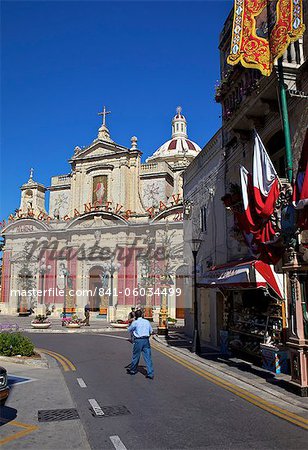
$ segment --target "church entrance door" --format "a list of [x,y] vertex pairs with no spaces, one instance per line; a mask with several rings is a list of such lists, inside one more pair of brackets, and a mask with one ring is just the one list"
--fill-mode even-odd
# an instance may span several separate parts
[[98,268],[92,268],[89,273],[89,300],[90,310],[96,312],[100,310],[101,298],[100,294],[99,293],[101,287],[102,289],[102,269]]

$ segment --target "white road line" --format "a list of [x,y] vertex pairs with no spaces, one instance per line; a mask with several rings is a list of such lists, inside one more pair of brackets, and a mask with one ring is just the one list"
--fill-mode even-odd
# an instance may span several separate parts
[[123,443],[119,437],[120,436],[114,435],[116,436],[110,436],[110,439],[116,450],[127,450],[126,446]]
[[129,339],[129,337],[123,337],[114,335],[110,335],[101,333],[99,334],[98,335],[98,336],[102,336],[111,338],[120,339],[128,341]]
[[81,378],[77,378],[77,381],[80,387],[82,388],[86,388],[87,386],[83,379]]
[[93,409],[95,414],[98,416],[104,416],[104,413],[102,409],[99,405],[95,399],[88,399],[89,402]]

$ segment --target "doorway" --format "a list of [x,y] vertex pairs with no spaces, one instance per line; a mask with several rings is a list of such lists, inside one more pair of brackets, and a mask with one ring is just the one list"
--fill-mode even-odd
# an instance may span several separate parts
[[102,288],[102,269],[98,267],[95,267],[89,270],[89,293],[88,300],[90,307],[90,311],[95,312],[100,311],[101,297],[99,294],[100,288]]

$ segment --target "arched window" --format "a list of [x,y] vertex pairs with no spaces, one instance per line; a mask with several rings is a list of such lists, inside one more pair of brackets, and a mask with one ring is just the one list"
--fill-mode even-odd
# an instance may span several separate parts
[[280,130],[272,136],[265,146],[268,153],[273,163],[279,177],[284,178],[286,177],[286,172],[285,149],[285,143],[284,134],[282,130]]

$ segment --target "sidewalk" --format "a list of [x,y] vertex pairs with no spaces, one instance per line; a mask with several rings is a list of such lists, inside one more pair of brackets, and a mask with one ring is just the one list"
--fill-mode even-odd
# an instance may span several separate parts
[[56,318],[50,317],[49,319],[52,324],[51,327],[45,330],[37,329],[33,329],[31,326],[31,322],[35,317],[35,315],[28,316],[24,317],[8,315],[0,315],[0,324],[17,324],[20,331],[31,333],[99,333],[118,330],[111,327],[110,323],[103,319],[94,318],[90,320],[90,326],[86,327],[82,325],[80,329],[67,329],[66,327],[62,326],[62,322],[60,318]]
[[287,390],[290,376],[283,374],[275,374],[251,363],[235,357],[229,357],[221,354],[212,348],[202,347],[201,357],[191,353],[191,341],[182,331],[170,331],[168,337],[162,336],[155,336],[154,340],[161,345],[168,348],[170,351],[182,356],[188,361],[219,377],[229,381],[238,386],[256,394],[265,399],[284,406],[291,411],[300,409],[303,416],[308,418],[308,398],[303,398]]
[[43,410],[68,409],[76,407],[71,397],[58,364],[53,359],[48,358],[49,366],[48,370],[35,368],[9,362],[2,363],[8,371],[9,383],[11,388],[9,397],[6,402],[5,406],[0,408],[0,428],[1,432],[0,445],[11,450],[20,449],[40,450],[44,449],[51,450],[69,448],[76,450],[91,450],[80,419],[49,422],[38,422],[38,411]]

